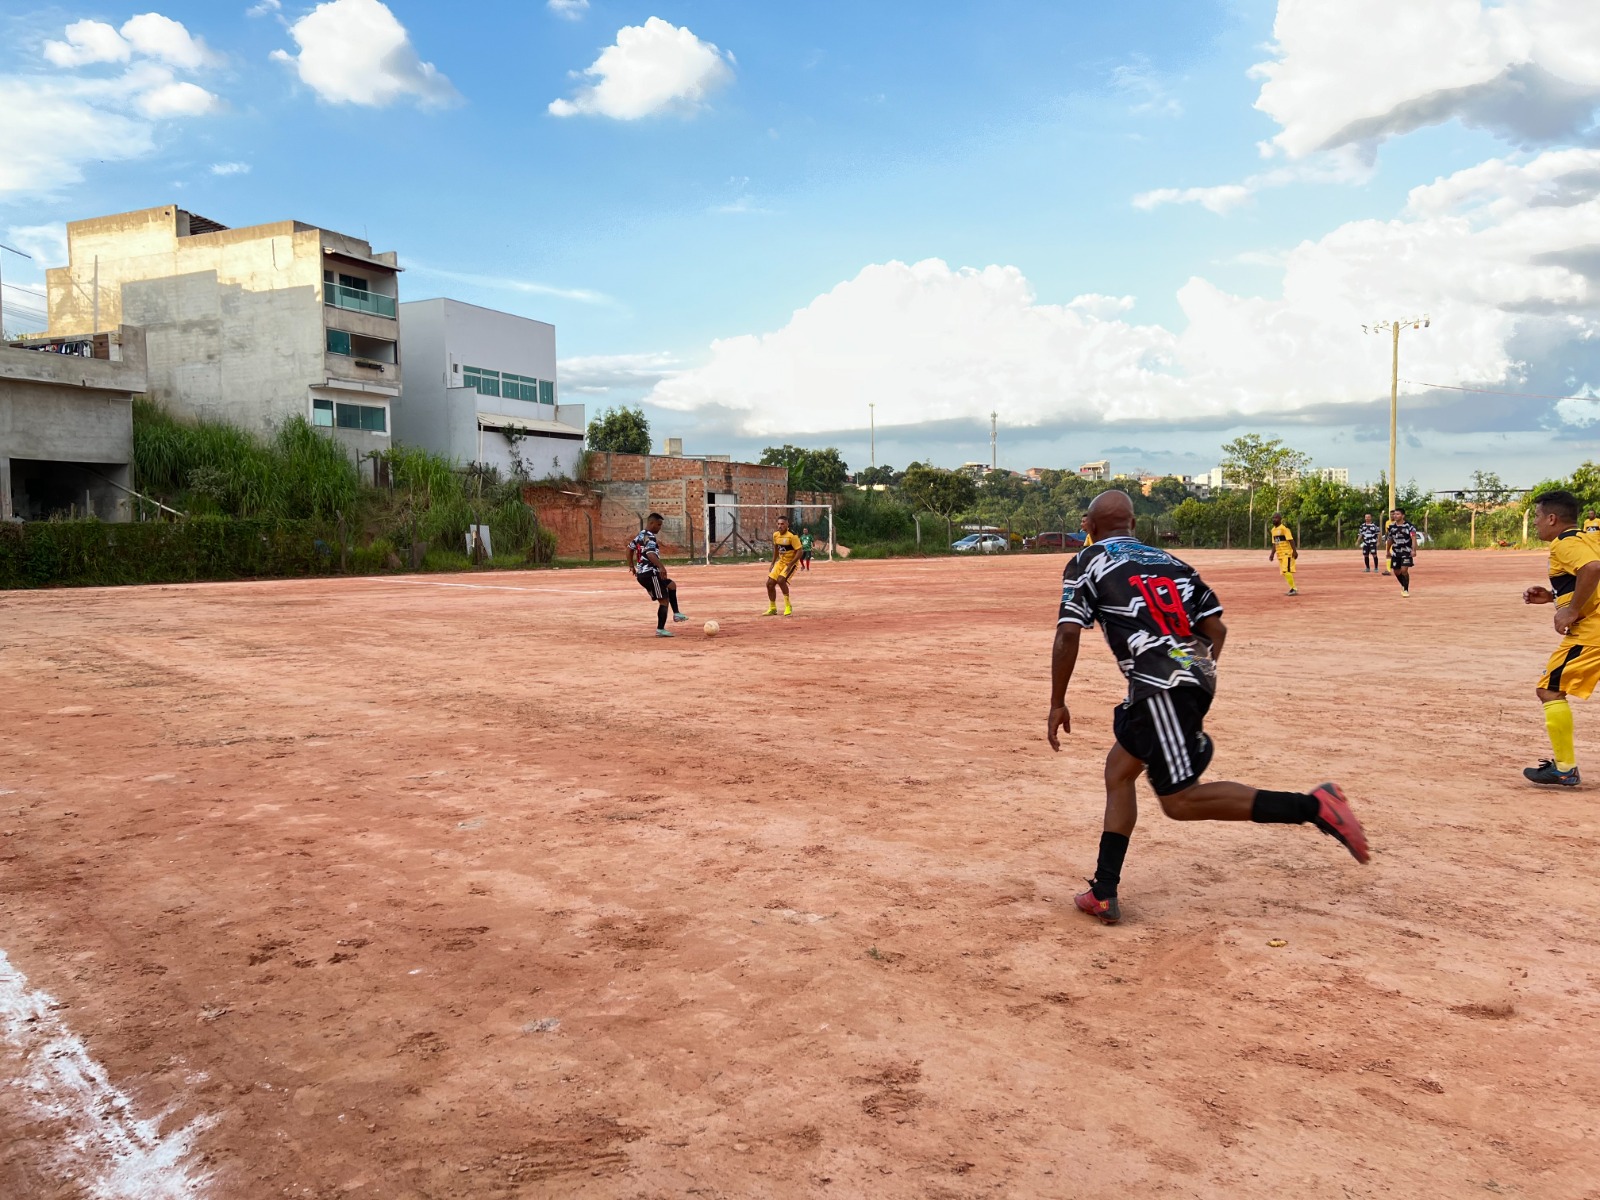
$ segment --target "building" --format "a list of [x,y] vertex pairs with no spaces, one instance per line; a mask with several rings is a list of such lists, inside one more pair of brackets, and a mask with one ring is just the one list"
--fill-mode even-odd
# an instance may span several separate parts
[[388,448],[393,405],[402,391],[397,314],[399,270],[394,252],[375,254],[366,241],[291,220],[234,229],[171,205],[70,223],[67,227],[69,265],[47,271],[49,335],[75,338],[128,324],[145,329],[150,397],[174,413],[223,421],[261,434],[296,415],[303,416],[358,453]]
[[1316,468],[1313,472],[1314,476],[1323,481],[1349,486],[1349,468]]
[[1103,481],[1112,479],[1109,460],[1099,460],[1081,465],[1078,469],[1079,476],[1084,479],[1094,481]]
[[531,479],[578,476],[583,452],[585,407],[558,404],[555,327],[551,324],[449,299],[431,299],[400,304],[399,325],[407,370],[404,396],[394,415],[393,435],[397,441],[441,454],[457,464],[480,463]]
[[1195,483],[1211,491],[1225,490],[1233,486],[1226,479],[1223,468],[1219,466],[1195,477]]
[[[557,534],[558,557],[584,557],[591,547],[597,557],[620,557],[651,511],[663,515],[660,544],[669,556],[704,556],[708,535],[720,554],[748,549],[753,540],[763,552],[770,552],[770,527],[781,507],[790,503],[787,467],[731,462],[726,456],[644,455],[591,452],[583,482],[570,485],[533,483],[523,492],[545,526]],[[735,510],[732,505],[766,505],[768,509]]]
[[59,516],[92,516],[105,521],[126,521],[131,517],[132,399],[147,389],[144,339],[139,329],[122,327],[104,334],[61,339],[30,338],[13,345],[0,345],[0,519],[36,520]]

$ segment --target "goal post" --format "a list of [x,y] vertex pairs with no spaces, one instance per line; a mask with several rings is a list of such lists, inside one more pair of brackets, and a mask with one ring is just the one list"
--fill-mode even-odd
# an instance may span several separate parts
[[824,552],[829,562],[834,561],[836,544],[833,504],[770,504],[714,503],[708,498],[704,506],[705,560],[707,566],[718,560],[729,561],[771,558],[772,538],[779,517],[788,517],[792,531],[797,534],[808,527],[815,541],[814,558]]

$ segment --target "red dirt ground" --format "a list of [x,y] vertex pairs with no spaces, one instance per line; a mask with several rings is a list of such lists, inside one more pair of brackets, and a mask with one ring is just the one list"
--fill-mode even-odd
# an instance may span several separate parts
[[[196,1145],[214,1197],[1070,1197],[1600,1197],[1600,821],[1593,789],[1545,793],[1519,779],[1545,746],[1532,684],[1554,640],[1545,610],[1519,604],[1543,566],[1537,554],[1423,554],[1410,600],[1347,554],[1307,553],[1292,601],[1262,554],[1195,552],[1232,626],[1211,726],[1220,747],[1212,774],[1284,789],[1340,779],[1366,822],[1376,853],[1367,869],[1311,829],[1166,822],[1149,795],[1123,881],[1124,925],[1105,929],[1071,909],[1097,847],[1101,762],[1121,684],[1099,639],[1085,643],[1069,752],[1052,756],[1043,739],[1060,557],[822,565],[796,582],[797,617],[766,621],[759,567],[677,568],[693,634],[654,640],[652,606],[620,569],[5,594],[0,603],[0,950],[41,989],[142,1112],[217,1119]],[[83,1197],[52,1164],[60,1126],[34,1121],[0,1087],[0,1197]],[[1595,714],[1579,706],[1579,744],[1600,773]]]

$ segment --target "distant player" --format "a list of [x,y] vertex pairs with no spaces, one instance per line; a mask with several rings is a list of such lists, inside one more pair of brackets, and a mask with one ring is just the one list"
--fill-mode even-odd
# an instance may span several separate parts
[[1537,686],[1554,758],[1524,770],[1525,779],[1538,784],[1573,787],[1581,782],[1576,762],[1573,717],[1567,696],[1588,699],[1600,678],[1600,604],[1600,548],[1594,537],[1577,530],[1578,499],[1568,491],[1550,490],[1535,497],[1535,528],[1540,540],[1550,542],[1548,573],[1551,586],[1533,586],[1523,592],[1526,604],[1555,604],[1554,630],[1563,637]]
[[801,551],[800,570],[809,572],[812,559],[812,554],[814,539],[808,527],[803,526],[800,535]]
[[1411,569],[1414,565],[1417,552],[1418,531],[1405,517],[1403,510],[1397,508],[1392,511],[1385,535],[1388,545],[1388,565],[1400,585],[1402,596],[1409,596]]
[[636,579],[658,604],[658,622],[656,637],[674,637],[666,627],[669,606],[675,622],[688,621],[688,617],[679,610],[676,583],[669,576],[660,559],[658,537],[663,521],[661,514],[652,512],[647,518],[645,526],[630,542],[628,549],[628,562]]
[[1298,556],[1298,551],[1293,531],[1284,522],[1284,515],[1279,511],[1272,516],[1274,523],[1270,533],[1272,548],[1269,552],[1269,560],[1275,557],[1280,571],[1288,583],[1288,596],[1298,595],[1295,578],[1295,566]]
[[1105,763],[1106,811],[1096,871],[1089,890],[1075,897],[1078,909],[1110,925],[1119,921],[1118,885],[1137,815],[1135,780],[1145,771],[1165,813],[1173,819],[1309,823],[1340,841],[1360,863],[1369,859],[1364,833],[1338,785],[1326,782],[1308,793],[1264,791],[1236,782],[1199,782],[1215,751],[1202,725],[1215,691],[1217,660],[1227,635],[1220,602],[1189,564],[1133,538],[1133,504],[1125,492],[1102,492],[1090,506],[1086,525],[1096,544],[1077,553],[1064,570],[1062,596],[1053,651],[1047,742],[1059,752],[1058,731],[1072,732],[1066,694],[1077,661],[1082,630],[1097,621],[1128,683],[1128,697],[1114,710],[1114,743]]
[[1379,546],[1380,530],[1371,513],[1366,513],[1358,530],[1358,541],[1363,555],[1364,573],[1379,570],[1380,564]]
[[1583,525],[1583,533],[1590,534],[1600,533],[1600,516],[1598,518],[1594,509],[1588,509]]
[[777,529],[773,536],[773,558],[766,585],[770,604],[764,615],[777,615],[777,593],[781,589],[784,600],[783,616],[792,615],[789,581],[798,566],[802,549],[802,540],[790,530],[788,518],[780,516],[777,520]]

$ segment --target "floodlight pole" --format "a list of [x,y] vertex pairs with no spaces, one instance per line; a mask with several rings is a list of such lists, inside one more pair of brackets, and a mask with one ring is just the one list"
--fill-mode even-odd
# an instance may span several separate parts
[[1403,328],[1410,325],[1414,330],[1431,326],[1431,317],[1425,316],[1377,322],[1370,326],[1363,326],[1363,331],[1374,333],[1388,330],[1392,335],[1391,394],[1388,476],[1388,512],[1385,518],[1394,511],[1396,500],[1398,405],[1398,372],[1400,335]]
[[875,468],[876,464],[875,455],[875,404],[869,401],[870,452],[871,466]]

